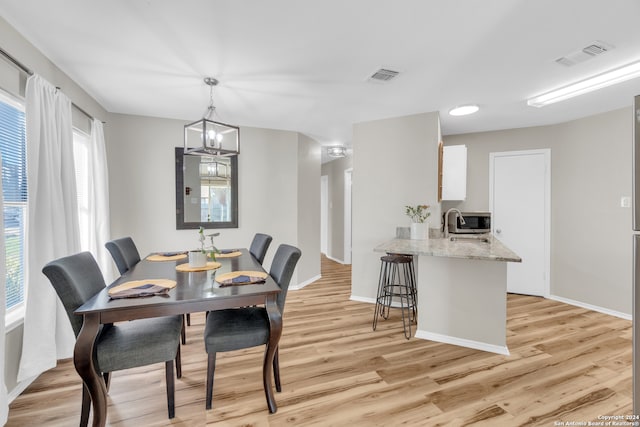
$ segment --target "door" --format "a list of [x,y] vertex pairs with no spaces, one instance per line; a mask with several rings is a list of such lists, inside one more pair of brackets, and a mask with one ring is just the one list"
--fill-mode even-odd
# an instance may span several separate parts
[[345,264],[351,264],[352,240],[352,196],[351,192],[352,182],[352,169],[347,169],[344,173],[344,255],[343,259]]
[[492,214],[492,231],[495,236],[522,258],[522,263],[507,263],[507,292],[540,296],[549,296],[550,236],[550,150],[544,149],[490,154],[490,207]]
[[321,246],[320,250],[323,254],[327,255],[328,235],[328,176],[324,175],[326,176],[321,176],[321,197],[320,230],[320,238]]

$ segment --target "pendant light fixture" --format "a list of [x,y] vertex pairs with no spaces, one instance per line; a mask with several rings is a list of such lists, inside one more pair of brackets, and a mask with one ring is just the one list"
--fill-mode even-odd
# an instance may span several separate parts
[[219,122],[213,120],[216,108],[213,103],[213,88],[219,83],[218,80],[212,77],[204,77],[204,83],[210,87],[210,102],[202,119],[184,126],[184,154],[217,157],[221,157],[234,156],[239,154],[239,127],[234,126]]

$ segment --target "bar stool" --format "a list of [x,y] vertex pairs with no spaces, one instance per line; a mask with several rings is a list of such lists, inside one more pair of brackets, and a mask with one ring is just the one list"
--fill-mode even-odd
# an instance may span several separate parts
[[[403,325],[405,338],[409,339],[411,336],[411,324],[416,322],[417,308],[417,292],[414,267],[413,262],[413,257],[409,255],[395,254],[389,254],[382,257],[373,323],[373,330],[376,330],[378,318],[388,319],[389,313],[391,308],[397,308],[397,302],[399,302],[402,315]],[[392,304],[396,302],[395,306]]]

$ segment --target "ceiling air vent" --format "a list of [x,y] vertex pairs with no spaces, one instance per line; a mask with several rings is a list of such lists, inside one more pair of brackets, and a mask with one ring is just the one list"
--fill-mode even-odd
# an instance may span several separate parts
[[370,76],[368,80],[373,81],[382,82],[386,82],[391,80],[396,77],[399,73],[398,71],[390,70],[391,69],[380,68]]
[[599,41],[595,41],[586,46],[581,49],[572,52],[554,61],[560,64],[567,66],[572,66],[604,53],[614,48],[612,45]]

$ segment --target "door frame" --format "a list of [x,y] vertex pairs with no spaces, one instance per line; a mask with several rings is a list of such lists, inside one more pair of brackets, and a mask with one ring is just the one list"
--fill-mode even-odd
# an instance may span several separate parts
[[[549,298],[551,294],[550,287],[550,270],[551,248],[550,242],[551,216],[551,148],[538,149],[498,152],[491,152],[489,155],[489,208],[493,215],[494,199],[494,160],[498,157],[509,157],[527,155],[543,155],[545,164],[544,179],[544,197],[545,201],[544,216],[544,266],[543,297]],[[494,235],[494,224],[492,220],[491,234]]]

